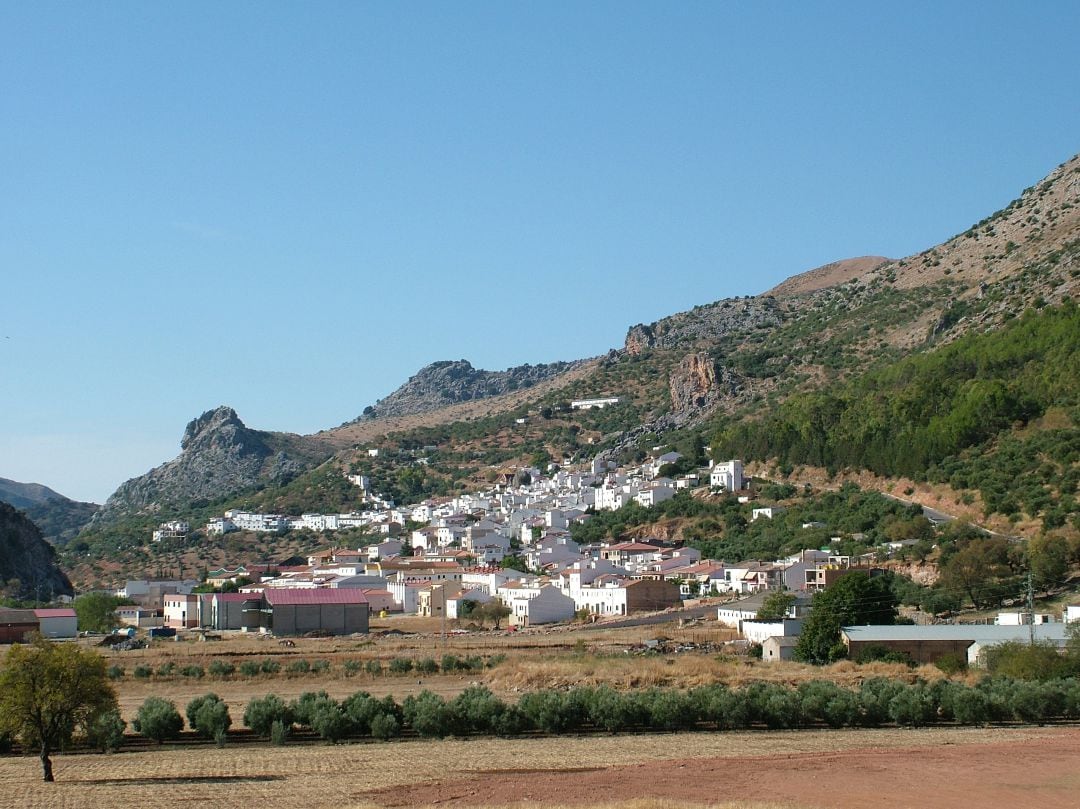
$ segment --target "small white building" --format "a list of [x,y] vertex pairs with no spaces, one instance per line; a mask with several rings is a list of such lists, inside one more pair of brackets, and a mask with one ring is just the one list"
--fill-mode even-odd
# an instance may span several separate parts
[[42,636],[53,639],[62,638],[74,638],[78,636],[77,615],[73,608],[44,608],[33,610],[39,622],[39,630]]
[[554,586],[548,585],[534,590],[516,589],[514,597],[510,599],[507,605],[511,611],[509,621],[512,626],[528,626],[561,622],[571,620],[575,613],[575,603],[572,599],[564,595]]
[[743,464],[741,460],[734,459],[723,463],[715,463],[710,470],[710,486],[722,489],[727,492],[741,491],[745,486],[743,471]]
[[612,406],[620,403],[621,398],[616,396],[604,397],[576,400],[571,401],[571,409],[577,410],[602,409],[606,407]]

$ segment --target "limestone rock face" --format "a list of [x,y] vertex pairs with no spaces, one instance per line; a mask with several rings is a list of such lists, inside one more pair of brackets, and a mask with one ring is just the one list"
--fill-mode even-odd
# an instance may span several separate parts
[[698,352],[684,357],[669,378],[669,386],[672,405],[672,409],[678,412],[706,406],[716,386],[716,367],[706,352]]
[[525,365],[494,372],[475,368],[465,359],[454,361],[439,361],[426,366],[395,391],[364,411],[361,419],[409,415],[427,412],[462,402],[500,395],[527,388],[570,370],[580,363],[560,362],[537,365]]
[[91,526],[109,523],[123,515],[151,514],[201,501],[210,501],[241,492],[260,484],[283,484],[330,454],[305,444],[299,436],[253,430],[246,426],[231,407],[222,406],[204,413],[187,424],[181,442],[181,454],[175,459],[121,485],[94,517]]
[[56,566],[54,549],[44,540],[40,531],[24,514],[6,503],[0,502],[0,594],[9,598],[47,601],[58,595],[73,595],[73,589],[66,575]]

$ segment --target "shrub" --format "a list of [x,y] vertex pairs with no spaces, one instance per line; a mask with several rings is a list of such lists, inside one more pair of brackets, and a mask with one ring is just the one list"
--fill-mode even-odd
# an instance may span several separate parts
[[346,676],[348,677],[353,676],[361,670],[361,661],[353,659],[349,659],[343,662],[343,668]]
[[455,714],[459,731],[486,734],[497,733],[500,718],[508,707],[485,686],[479,686],[469,686],[449,704]]
[[312,662],[311,668],[314,673],[321,673],[330,669],[331,665],[329,661],[324,659],[318,659]]
[[441,659],[440,664],[440,670],[444,673],[453,672],[464,668],[463,661],[455,655],[451,654],[444,654]]
[[135,731],[162,744],[165,740],[178,738],[183,726],[183,720],[173,702],[153,696],[146,699],[138,711],[133,726]]
[[413,668],[413,661],[409,658],[395,658],[390,661],[388,668],[390,672],[394,674],[407,674],[411,672]]
[[365,672],[372,676],[381,676],[383,673],[383,668],[381,662],[376,659],[371,659],[366,662],[364,666]]
[[696,700],[686,692],[675,689],[650,689],[639,698],[647,715],[647,720],[651,728],[668,731],[693,728],[699,719],[700,711]]
[[875,726],[891,720],[889,709],[892,698],[900,691],[906,687],[903,683],[885,678],[874,678],[862,682],[858,694],[858,700],[860,711],[861,723],[867,726]]
[[203,667],[199,665],[192,664],[182,667],[179,671],[182,676],[190,678],[201,679],[205,674]]
[[118,709],[114,709],[100,715],[88,729],[88,740],[90,744],[98,749],[103,753],[114,752],[119,749],[123,741],[126,723],[122,719]]
[[740,692],[736,692],[721,684],[698,689],[695,693],[699,702],[702,718],[715,723],[719,729],[741,729],[749,726],[751,719],[747,703]]
[[286,668],[287,673],[294,674],[305,674],[309,672],[311,668],[310,663],[304,659],[299,659],[289,663]]
[[455,732],[457,724],[457,718],[451,708],[443,698],[425,689],[418,695],[411,695],[405,699],[402,707],[405,722],[420,736],[442,738]]
[[438,665],[433,658],[423,658],[416,662],[415,667],[417,672],[423,674],[435,674],[438,670]]
[[309,714],[309,723],[313,730],[325,740],[331,743],[335,743],[349,736],[353,726],[349,718],[336,701],[329,698],[325,698],[312,705]]
[[141,679],[149,678],[152,675],[153,671],[151,667],[146,665],[137,665],[133,672],[134,677]]
[[400,735],[401,727],[399,720],[393,715],[389,714],[378,714],[371,720],[370,729],[370,733],[374,738],[385,741]]
[[213,660],[208,667],[208,673],[212,676],[224,678],[233,674],[236,670],[236,666],[229,662],[218,660]]
[[226,704],[215,693],[209,693],[201,697],[197,697],[188,704],[186,710],[189,726],[196,731],[203,737],[215,739],[221,747],[224,743],[227,731],[231,724],[231,718]]
[[601,686],[584,695],[587,699],[588,722],[594,726],[612,733],[629,730],[642,723],[648,711],[643,709],[641,703],[631,694],[623,694],[608,686]]
[[939,670],[948,675],[952,675],[964,672],[968,667],[967,659],[965,655],[958,653],[946,653],[939,658],[934,664]]
[[507,660],[507,655],[503,654],[497,654],[489,657],[486,662],[486,666],[489,668],[493,668],[501,664]]
[[269,658],[263,660],[260,666],[261,671],[266,674],[275,674],[279,672],[281,667],[279,662]]
[[979,725],[987,723],[991,716],[991,707],[990,702],[986,694],[979,690],[960,685],[955,685],[948,691],[948,709],[957,722],[966,725]]
[[165,677],[172,676],[175,672],[177,667],[175,663],[170,661],[159,666],[156,672],[157,676]]
[[125,675],[125,670],[123,666],[117,665],[111,665],[107,671],[107,676],[113,680],[122,679]]
[[890,718],[899,725],[914,726],[922,726],[930,722],[935,716],[937,705],[929,689],[922,682],[909,686],[904,686],[893,695],[889,702],[888,710]]
[[756,682],[749,685],[741,690],[750,722],[759,722],[772,729],[796,727],[800,722],[800,701],[797,693],[777,684]]
[[261,671],[261,667],[258,662],[249,660],[241,662],[239,669],[241,674],[245,677],[256,677]]
[[332,700],[324,689],[317,692],[311,691],[302,693],[299,697],[290,703],[290,711],[293,722],[302,726],[310,726],[312,713],[317,706],[321,703]]
[[546,690],[526,694],[519,700],[518,707],[530,724],[546,732],[556,734],[571,731],[580,727],[587,715],[586,698],[584,692],[575,691],[566,693]]
[[270,737],[273,725],[278,722],[285,727],[285,736],[293,720],[289,707],[281,698],[274,694],[270,694],[262,698],[257,698],[249,701],[244,716],[244,724],[259,736]]
[[810,681],[799,686],[800,712],[804,721],[822,721],[834,728],[856,725],[859,718],[859,706],[856,694],[829,681]]

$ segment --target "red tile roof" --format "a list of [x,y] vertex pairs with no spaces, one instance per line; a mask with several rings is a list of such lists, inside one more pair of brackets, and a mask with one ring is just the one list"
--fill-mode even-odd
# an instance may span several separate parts
[[41,608],[32,610],[37,618],[72,618],[77,617],[75,610],[72,608]]

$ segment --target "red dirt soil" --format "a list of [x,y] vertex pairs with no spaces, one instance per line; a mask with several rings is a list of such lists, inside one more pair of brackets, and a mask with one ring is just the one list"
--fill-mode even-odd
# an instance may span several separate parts
[[1080,807],[1080,728],[1052,729],[1033,737],[1005,736],[1010,740],[981,744],[918,746],[885,749],[862,748],[833,752],[691,759],[561,772],[531,771],[479,773],[464,777],[374,791],[363,796],[384,806],[555,806],[653,799],[707,804],[731,801],[840,809],[937,809],[956,809],[960,807],[1062,809]]

